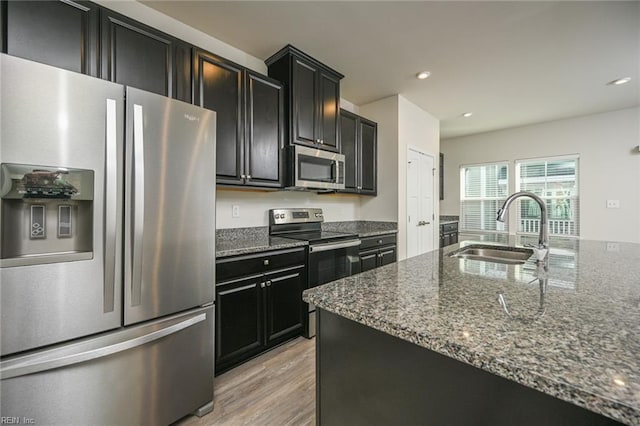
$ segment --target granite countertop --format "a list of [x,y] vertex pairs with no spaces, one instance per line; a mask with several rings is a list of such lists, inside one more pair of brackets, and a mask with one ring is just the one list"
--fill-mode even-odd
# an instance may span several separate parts
[[391,233],[397,233],[397,222],[371,221],[345,221],[343,222],[324,222],[322,225],[322,229],[326,231],[340,232],[356,234],[360,237],[365,237],[381,235]]
[[[558,398],[628,424],[640,424],[640,244],[620,243],[613,247],[604,242],[568,240],[561,244],[552,240],[547,272],[530,259],[523,265],[509,265],[448,257],[460,245],[454,245],[305,291],[303,298],[321,308]],[[497,300],[500,293],[506,301],[508,313]]]
[[[272,250],[308,245],[308,242],[278,237],[270,237],[268,226],[255,227],[220,229],[216,231],[216,257],[220,257],[256,253]],[[397,232],[397,222],[361,221],[346,221],[344,222],[328,222],[322,223],[322,230],[357,234],[361,237],[373,236]]]
[[270,237],[268,233],[268,227],[252,227],[248,228],[221,229],[216,231],[216,257],[219,258],[229,256],[256,253],[267,251],[308,245],[307,242],[296,240],[277,237]]

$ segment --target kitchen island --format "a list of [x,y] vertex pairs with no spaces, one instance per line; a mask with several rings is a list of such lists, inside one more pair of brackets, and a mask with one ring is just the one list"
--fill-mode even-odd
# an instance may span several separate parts
[[640,244],[569,240],[561,243],[552,239],[547,271],[530,259],[524,265],[509,265],[448,256],[460,247],[455,245],[305,291],[304,300],[315,304],[320,311],[317,342],[317,399],[319,424],[605,424],[610,423],[640,424]]

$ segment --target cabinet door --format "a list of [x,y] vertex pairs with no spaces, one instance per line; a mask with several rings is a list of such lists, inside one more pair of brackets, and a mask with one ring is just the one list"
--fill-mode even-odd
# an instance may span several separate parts
[[319,138],[316,138],[317,132],[318,112],[316,107],[317,99],[317,69],[311,65],[298,59],[293,59],[292,104],[292,138],[291,142],[306,145],[315,146],[316,142],[319,142]]
[[5,7],[2,27],[3,51],[11,55],[69,70],[94,76],[99,76],[98,57],[98,6],[88,2],[58,1],[3,1],[0,7]]
[[340,97],[339,90],[339,80],[320,71],[319,76],[319,87],[320,91],[318,108],[320,113],[319,116],[320,123],[319,136],[322,149],[339,152],[340,148],[339,117],[339,101]]
[[358,188],[358,178],[357,174],[358,166],[358,155],[357,142],[358,116],[342,109],[340,117],[341,128],[340,126],[342,154],[345,155],[345,189],[339,192],[357,192]]
[[359,151],[360,155],[359,171],[360,175],[359,184],[360,193],[364,194],[373,195],[377,195],[377,123],[361,118],[359,127],[360,143],[360,147]]
[[215,365],[217,373],[240,361],[247,358],[260,351],[263,346],[263,308],[261,283],[264,283],[264,276],[253,276],[221,283],[216,286],[216,325],[215,346],[216,360]]
[[388,248],[380,249],[380,259],[379,266],[383,266],[388,264],[393,263],[396,261],[396,248],[394,247],[390,247]]
[[106,9],[102,9],[101,14],[102,78],[115,82],[165,96],[173,97],[173,59],[174,39],[159,31]]
[[282,182],[282,164],[281,157],[283,141],[283,94],[282,85],[276,81],[247,70],[245,81],[246,85],[246,93],[245,169],[247,177],[247,184],[254,186],[281,187]]
[[204,51],[195,51],[194,56],[194,90],[195,96],[194,103],[202,107],[216,111],[216,171],[218,183],[238,184],[243,182],[242,174],[244,176],[243,164],[242,93],[242,82],[243,70],[240,66]]
[[303,315],[305,305],[302,300],[302,293],[305,287],[306,277],[306,273],[304,265],[274,273],[270,273],[266,275],[266,327],[267,345],[271,344],[281,338],[285,338],[302,330],[304,318]]
[[375,250],[367,252],[361,252],[360,255],[361,268],[361,272],[364,272],[368,270],[375,269],[378,265],[377,266],[378,260],[378,250]]

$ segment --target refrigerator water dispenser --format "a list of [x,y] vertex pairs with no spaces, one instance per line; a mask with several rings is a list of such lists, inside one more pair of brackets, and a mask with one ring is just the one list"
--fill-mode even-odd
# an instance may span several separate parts
[[1,222],[0,267],[24,266],[47,263],[92,259],[93,254],[93,202],[94,172],[90,170],[65,168],[53,166],[40,166],[3,163],[0,167],[0,218]]

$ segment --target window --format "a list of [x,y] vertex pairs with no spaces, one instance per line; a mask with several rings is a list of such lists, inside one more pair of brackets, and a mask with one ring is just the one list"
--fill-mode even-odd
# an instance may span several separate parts
[[[578,156],[571,157],[552,158],[516,161],[516,191],[527,191],[532,192],[539,196],[546,202],[549,228],[550,235],[579,236],[579,203],[578,180]],[[540,228],[540,209],[536,202],[527,198],[522,198],[518,201],[517,209],[518,215],[517,220],[519,233],[538,233]]]
[[469,166],[462,166],[460,170],[461,176],[461,210],[460,227],[462,231],[487,231],[502,232],[508,230],[507,224],[496,221],[497,212],[508,195],[508,163],[493,163]]

